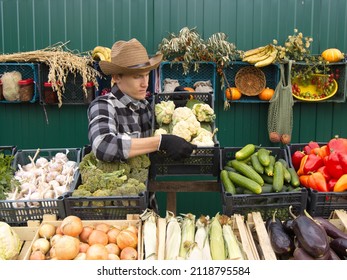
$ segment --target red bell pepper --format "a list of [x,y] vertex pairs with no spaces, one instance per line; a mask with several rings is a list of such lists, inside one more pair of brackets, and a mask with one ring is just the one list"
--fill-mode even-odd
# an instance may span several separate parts
[[338,180],[339,179],[331,178],[327,183],[328,190],[332,192],[333,190],[334,192],[334,187],[336,183]]
[[311,175],[301,175],[300,177],[299,175],[299,180],[301,185],[307,188],[309,188],[308,180]]
[[337,152],[331,152],[330,155],[325,158],[325,165],[327,168],[328,173],[330,174],[332,178],[339,179],[344,173],[343,169],[341,165],[339,157]]
[[307,175],[304,172],[304,167],[308,157],[308,155],[304,155],[304,156],[301,161],[300,164],[300,166],[298,170],[297,171],[298,176],[305,175]]
[[298,150],[296,151],[295,151],[291,157],[292,163],[293,166],[296,171],[299,169],[301,161],[305,154],[304,152]]
[[331,179],[331,175],[330,175],[326,166],[324,165],[322,166],[316,171],[322,173],[327,182]]
[[304,148],[304,150],[303,148],[305,154],[310,154],[312,149],[317,148],[319,148],[319,144],[318,143],[314,141],[310,141]]
[[328,192],[327,182],[326,181],[322,173],[318,172],[314,172],[316,173],[312,173],[308,179],[308,183],[309,187],[320,192]]
[[315,172],[321,167],[324,165],[324,162],[322,158],[321,157],[314,154],[309,154],[306,161],[304,166],[303,169],[304,174],[307,174]]
[[330,152],[336,152],[347,153],[347,139],[345,138],[339,138],[338,136],[334,136],[336,137],[332,139],[327,143]]
[[339,161],[344,173],[347,174],[347,153],[343,153],[339,152],[337,153],[338,155]]

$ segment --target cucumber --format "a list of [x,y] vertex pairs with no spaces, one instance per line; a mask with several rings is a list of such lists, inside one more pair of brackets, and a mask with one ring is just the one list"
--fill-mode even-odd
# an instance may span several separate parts
[[264,148],[260,148],[257,152],[257,154],[259,161],[264,167],[269,166],[271,162],[270,161],[270,155],[271,151]]
[[235,169],[230,166],[226,165],[226,167],[225,165],[223,169],[229,171],[237,171]]
[[284,159],[281,158],[276,161],[280,161],[287,169],[289,167],[287,161],[285,159]]
[[264,172],[264,168],[259,161],[257,154],[258,153],[254,153],[253,155],[252,153],[251,160],[251,164],[256,172],[260,174],[263,174]]
[[256,148],[254,144],[247,144],[235,153],[235,159],[239,160],[243,160],[248,158],[249,157],[255,152],[255,148]]
[[270,164],[268,166],[264,167],[264,173],[268,176],[273,176],[273,172],[275,161],[276,163],[276,158],[272,155],[270,155]]
[[263,178],[264,182],[264,183],[271,184],[272,186],[273,182],[273,176],[269,176],[265,174],[261,174],[259,175]]
[[256,182],[261,186],[264,184],[264,180],[263,179],[257,171],[256,171],[249,165],[243,162],[241,162],[237,160],[232,160],[231,164],[234,169],[243,175]]
[[283,172],[284,180],[286,183],[290,183],[291,181],[291,175],[287,168],[283,162],[283,161],[278,160],[278,162],[280,162],[282,164],[283,168]]
[[235,186],[231,180],[230,179],[228,175],[228,171],[226,170],[222,170],[220,173],[220,175],[221,181],[226,191],[227,192],[232,194],[236,194],[236,190]]
[[259,194],[262,192],[262,188],[261,185],[245,176],[235,172],[229,171],[228,170],[228,175],[231,181],[235,184],[239,186],[249,190],[253,192],[254,193]]
[[[273,192],[273,188],[271,184],[264,184],[262,187],[262,192],[260,193],[271,193]],[[253,192],[247,189],[245,189],[243,193],[246,194],[254,194]]]
[[298,187],[300,186],[299,175],[298,177],[297,173],[293,167],[290,167],[287,169],[288,171],[291,175],[291,179],[290,184],[294,187]]
[[274,165],[273,178],[273,188],[275,192],[281,192],[283,188],[284,184],[283,166],[281,162],[276,161]]

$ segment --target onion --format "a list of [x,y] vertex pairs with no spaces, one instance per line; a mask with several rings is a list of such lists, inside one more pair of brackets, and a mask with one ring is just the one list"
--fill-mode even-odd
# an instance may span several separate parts
[[52,237],[50,240],[50,244],[52,247],[55,246],[55,245],[59,239],[63,236],[63,235],[59,233],[57,234],[56,234],[53,236]]
[[103,231],[106,233],[110,230],[111,226],[109,224],[103,223],[98,223],[100,224],[96,224],[95,229]]
[[39,236],[47,239],[51,239],[55,234],[56,230],[56,227],[54,225],[50,224],[42,224],[40,228],[39,229]]
[[44,254],[40,251],[36,251],[32,252],[29,258],[31,260],[45,260],[46,258],[45,259],[45,254]]
[[80,252],[85,253],[90,246],[88,243],[80,242],[79,251]]
[[130,247],[137,248],[138,239],[137,235],[133,232],[126,229],[124,230],[122,230],[117,236],[117,242],[116,242],[119,248],[122,250],[126,247]]
[[68,235],[74,237],[78,237],[82,231],[83,229],[83,225],[81,220],[79,217],[72,215],[71,215],[64,218],[61,224],[61,229],[63,234]]
[[62,260],[71,260],[75,258],[78,255],[79,251],[79,245],[80,241],[76,238],[68,235],[63,235],[57,242],[54,247],[55,247],[55,252],[57,259]]
[[101,244],[92,244],[88,249],[86,253],[87,260],[107,260],[108,258],[108,252],[105,246]]
[[129,226],[125,229],[133,232],[137,235],[138,235],[138,228],[136,226],[132,225]]
[[117,228],[112,228],[107,232],[108,238],[108,242],[111,243],[116,243],[116,240],[117,236],[121,230]]
[[123,260],[137,260],[138,255],[137,250],[132,247],[126,247],[121,251],[120,255],[120,259]]
[[47,239],[43,238],[39,238],[33,242],[32,247],[32,251],[40,251],[44,254],[45,254],[49,251],[50,247],[50,243]]
[[110,244],[105,245],[106,249],[107,249],[109,254],[114,254],[118,256],[120,255],[120,250],[117,244],[113,243],[108,243]]
[[88,244],[90,245],[97,244],[101,244],[105,246],[107,243],[108,245],[108,237],[106,233],[100,230],[95,230],[97,229],[93,230],[89,236],[88,240]]
[[94,227],[92,226],[84,226],[82,231],[79,236],[79,239],[83,242],[88,243],[88,240],[89,236],[94,229]]
[[120,260],[119,256],[115,254],[110,253],[109,255],[108,253],[108,260]]
[[86,253],[85,252],[82,252],[78,253],[78,255],[73,259],[76,260],[86,260],[87,258],[86,257]]

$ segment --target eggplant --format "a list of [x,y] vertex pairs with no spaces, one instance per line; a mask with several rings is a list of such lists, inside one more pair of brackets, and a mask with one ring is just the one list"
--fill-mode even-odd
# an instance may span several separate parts
[[[268,232],[269,232],[269,226],[273,221],[273,217],[274,216],[270,217],[265,221],[265,227]],[[276,223],[281,223],[281,220],[276,217],[275,218]]]
[[276,211],[275,211],[272,218],[271,222],[269,222],[268,229],[269,236],[272,247],[275,253],[279,255],[282,255],[290,253],[294,250],[294,243],[290,236],[285,231],[281,221],[275,217],[276,213]]
[[309,254],[314,258],[321,258],[330,250],[328,236],[326,232],[323,227],[313,220],[309,215],[305,209],[304,214],[300,214],[297,218],[292,212],[289,206],[289,212],[294,219],[293,224],[293,230],[296,237],[301,247]]
[[341,259],[331,247],[330,249],[330,256],[329,260],[341,260]]
[[286,220],[282,223],[285,231],[291,236],[295,235],[294,234],[293,229],[293,219],[288,219]]
[[333,239],[330,243],[330,247],[341,259],[345,259],[343,258],[347,257],[347,239],[338,237],[340,238]]
[[328,220],[322,217],[315,217],[314,220],[318,222],[325,230],[328,236],[334,239],[338,238],[340,238],[338,237],[347,239],[347,234],[328,221]]
[[331,259],[331,253],[329,249],[323,256],[319,258],[315,258],[310,255],[304,248],[300,247],[296,247],[293,253],[294,260],[327,260]]

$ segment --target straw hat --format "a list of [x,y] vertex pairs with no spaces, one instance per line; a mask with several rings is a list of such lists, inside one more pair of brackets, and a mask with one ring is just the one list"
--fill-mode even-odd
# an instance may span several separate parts
[[146,50],[142,44],[136,39],[132,39],[128,41],[118,41],[113,44],[111,51],[111,62],[107,61],[100,61],[99,65],[103,73],[107,75],[118,74],[132,74],[140,72],[149,71],[158,67],[162,59],[162,54],[156,54],[154,57],[150,58],[149,57]]

